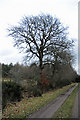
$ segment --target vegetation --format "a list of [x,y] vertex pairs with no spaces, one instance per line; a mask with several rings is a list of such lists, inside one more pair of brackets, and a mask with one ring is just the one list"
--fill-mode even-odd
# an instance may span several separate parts
[[72,109],[74,105],[75,99],[76,96],[78,91],[78,87],[76,87],[73,91],[72,93],[63,104],[60,108],[55,114],[53,117],[54,118],[71,118],[72,113]]
[[[10,102],[16,101],[17,100],[21,100],[22,96],[22,92],[23,92],[22,88],[24,87],[24,88],[26,92],[24,94],[26,93],[26,95],[28,98],[31,97],[35,97],[42,96],[42,94],[52,89],[59,88],[72,83],[76,77],[77,75],[75,71],[70,67],[67,66],[63,68],[68,69],[68,71],[63,70],[63,69],[62,67],[59,71],[58,69],[58,73],[52,74],[52,69],[49,65],[45,65],[45,68],[43,69],[43,73],[40,78],[40,74],[39,67],[35,64],[30,65],[32,66],[27,66],[21,65],[17,63],[18,64],[13,65],[13,66],[8,73],[10,73],[10,78],[3,78],[3,82],[2,86],[3,92],[3,108]],[[38,85],[39,82],[39,87]],[[6,66],[5,64],[4,66]]]
[[76,83],[69,85],[59,89],[51,91],[48,92],[43,94],[42,97],[33,97],[26,99],[28,98],[26,98],[19,102],[16,102],[16,104],[8,104],[7,106],[3,111],[3,118],[26,118],[27,117],[32,113],[36,111],[41,108],[41,107],[45,105],[56,98],[58,96],[63,93],[68,89]]
[[75,81],[80,83],[80,75],[77,75],[76,79],[75,80]]
[[3,62],[2,67],[2,77],[9,78],[10,77],[10,73],[9,72],[13,66],[13,64],[11,62],[8,66],[8,64],[4,64]]
[[[73,56],[71,50],[73,46],[73,41],[68,39],[67,28],[64,27],[58,18],[54,18],[50,15],[40,14],[42,15],[34,16],[28,16],[30,17],[25,16],[19,23],[18,26],[13,26],[8,28],[9,36],[11,36],[14,40],[14,46],[16,46],[20,49],[25,53],[25,62],[31,64],[27,66],[27,65],[16,63],[14,66],[12,63],[8,65],[2,64],[2,68],[3,86],[3,108],[6,107],[4,116],[23,117],[25,117],[25,115],[29,115],[32,112],[36,110],[47,103],[49,101],[55,98],[60,94],[57,89],[53,94],[53,92],[47,92],[50,90],[54,90],[61,87],[60,91],[64,91],[67,87],[66,87],[62,88],[64,86],[68,85],[75,81],[75,78],[76,80],[78,76],[77,74],[72,67],[73,60]],[[16,106],[12,104],[11,105],[8,109],[8,105],[7,107],[5,106],[11,102],[18,100],[21,100],[22,96],[22,91],[23,86],[25,90],[24,93],[27,96],[28,100],[25,99],[17,104],[18,108],[14,107]],[[20,110],[18,104],[21,105],[21,106],[23,110],[23,114]],[[4,81],[4,78],[7,78],[7,81]],[[31,106],[32,104],[33,107],[31,111]],[[41,100],[42,102],[37,101],[37,100]],[[28,106],[28,103],[31,104],[30,106]],[[49,97],[47,95],[53,95]],[[29,99],[31,102],[33,103],[29,103]],[[38,105],[38,107],[34,106],[34,105]],[[47,97],[44,98],[45,94]],[[9,82],[8,78],[9,79],[11,80]],[[18,116],[17,112],[18,113],[20,114]],[[33,97],[37,97],[37,99],[35,98]]]
[[72,61],[70,52],[69,48],[73,46],[72,42],[68,39],[66,30],[68,29],[64,27],[61,22],[60,22],[58,18],[53,18],[51,15],[47,14],[49,15],[41,14],[43,15],[34,16],[26,17],[28,16],[23,17],[23,19],[19,22],[18,26],[12,26],[12,27],[8,29],[9,33],[9,37],[10,36],[14,39],[15,45],[16,46],[20,49],[22,49],[27,54],[26,59],[30,60],[35,58],[37,57],[39,61],[39,65],[41,70],[43,69],[43,64],[44,62],[51,63],[55,64],[53,63],[60,61],[60,62],[62,61],[67,62],[67,63]]
[[[49,82],[48,79],[44,80],[41,79],[43,79],[42,76],[44,76],[45,73],[43,72],[45,68],[46,63],[47,64],[49,65],[48,68],[51,67],[51,75],[49,76],[50,78],[51,79],[56,76],[57,76],[58,71],[60,71],[60,66],[64,67],[65,66],[71,66],[71,65],[73,61],[73,56],[71,53],[71,49],[73,45],[73,41],[68,39],[67,28],[64,27],[58,18],[54,18],[50,15],[41,14],[41,15],[36,16],[32,16],[26,17],[28,16],[23,17],[23,19],[19,22],[18,26],[13,26],[9,28],[8,27],[9,36],[11,36],[14,40],[14,46],[16,46],[24,52],[25,52],[26,57],[25,58],[25,62],[30,62],[30,60],[33,61],[38,64],[40,77],[39,78],[36,83],[37,83],[38,90],[39,89],[45,89],[49,86]],[[59,74],[57,79],[61,79]],[[46,74],[45,77],[46,78],[47,78]],[[62,87],[64,85],[63,83]],[[54,79],[55,81],[55,78]],[[43,85],[44,84],[46,85]]]
[[6,81],[7,82],[2,82],[2,108],[5,108],[6,104],[11,103],[9,102],[20,101],[22,97],[22,92],[23,88],[21,86],[14,82]]
[[[33,88],[30,88],[34,86],[35,89],[35,87],[42,90],[42,93],[48,91],[49,89],[53,89],[55,88],[64,86],[69,84],[73,82],[75,82],[75,80],[77,76],[77,74],[71,66],[69,65],[63,64],[65,65],[58,65],[57,73],[56,70],[53,75],[53,66],[52,66],[48,64],[45,65],[43,71],[42,75],[40,75],[40,71],[39,66],[38,66],[35,64],[31,64],[31,66],[27,66],[21,65],[18,63],[14,65],[13,66],[10,70],[9,72],[9,76],[10,80],[15,82],[21,85],[24,84],[24,80],[26,82],[25,87],[32,92],[31,90],[33,90]],[[4,77],[3,80],[5,79]]]

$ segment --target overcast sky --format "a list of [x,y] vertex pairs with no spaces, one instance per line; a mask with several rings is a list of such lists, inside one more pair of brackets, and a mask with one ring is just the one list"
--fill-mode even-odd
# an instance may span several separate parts
[[[0,62],[3,63],[8,64],[12,62],[13,63],[19,62],[22,63],[23,58],[23,54],[18,52],[20,51],[15,47],[13,47],[13,39],[7,36],[8,33],[6,29],[7,29],[9,25],[16,25],[24,15],[28,16],[29,15],[37,15],[43,13],[48,13],[54,17],[58,17],[63,24],[65,26],[69,26],[68,33],[69,31],[69,37],[76,40],[75,49],[77,55],[77,51],[78,29],[78,1],[80,0],[0,0]],[[75,68],[77,71],[77,62],[75,62],[76,66]]]

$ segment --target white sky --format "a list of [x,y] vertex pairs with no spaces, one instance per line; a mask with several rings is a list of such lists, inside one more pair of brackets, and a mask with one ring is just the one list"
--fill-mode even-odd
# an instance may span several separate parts
[[[65,26],[69,26],[68,32],[69,31],[70,38],[78,39],[78,1],[80,0],[0,0],[0,62],[8,64],[12,62],[13,63],[19,62],[21,63],[23,59],[22,56],[24,55],[19,53],[19,49],[18,51],[16,47],[15,49],[13,46],[13,42],[12,38],[8,37],[7,34],[8,34],[6,29],[8,28],[8,25],[16,25],[24,15],[37,15],[41,13],[48,13],[52,15],[53,17],[55,16],[59,18],[60,20],[64,25]],[[77,51],[77,43],[76,46],[75,50]],[[77,67],[76,68],[77,70]]]

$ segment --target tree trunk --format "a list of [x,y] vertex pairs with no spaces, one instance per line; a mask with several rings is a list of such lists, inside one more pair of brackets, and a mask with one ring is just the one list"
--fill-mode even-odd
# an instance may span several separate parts
[[[39,67],[40,71],[40,80],[38,81],[38,85],[37,83],[39,89],[42,90],[41,78],[42,76],[43,69],[42,58],[39,59],[40,63]],[[43,94],[43,91],[42,92]]]

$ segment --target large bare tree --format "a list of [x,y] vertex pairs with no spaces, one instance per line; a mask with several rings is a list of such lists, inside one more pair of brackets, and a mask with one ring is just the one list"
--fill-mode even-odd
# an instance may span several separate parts
[[23,18],[20,22],[18,26],[13,26],[8,29],[9,31],[9,36],[13,37],[14,39],[15,44],[14,45],[26,52],[26,61],[29,60],[33,59],[33,60],[38,58],[39,62],[40,69],[42,72],[43,67],[43,63],[46,62],[53,62],[57,60],[54,60],[60,58],[61,60],[62,53],[68,53],[69,50],[72,45],[71,41],[67,38],[67,31],[66,33],[67,28],[63,27],[63,26],[59,20],[60,19],[54,18],[50,15],[49,15],[42,14],[37,16],[33,16],[23,17]]

